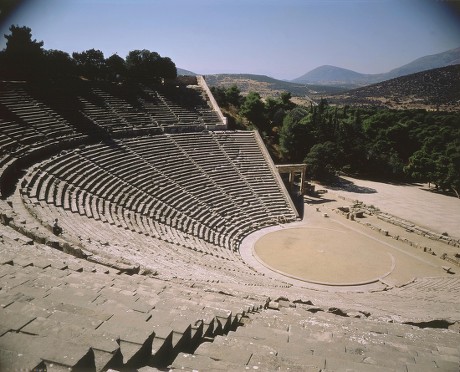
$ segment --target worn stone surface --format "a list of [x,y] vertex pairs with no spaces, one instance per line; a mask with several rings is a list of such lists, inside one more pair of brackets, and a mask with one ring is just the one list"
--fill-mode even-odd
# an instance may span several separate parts
[[46,368],[45,364],[39,356],[35,355],[30,355],[24,354],[20,352],[11,351],[0,349],[0,370],[5,371],[18,371],[43,370]]
[[73,367],[80,363],[91,365],[91,353],[89,345],[80,345],[57,338],[51,337],[43,337],[24,334],[26,333],[14,333],[10,332],[0,337],[0,349],[31,355],[36,355],[43,359],[69,367]]

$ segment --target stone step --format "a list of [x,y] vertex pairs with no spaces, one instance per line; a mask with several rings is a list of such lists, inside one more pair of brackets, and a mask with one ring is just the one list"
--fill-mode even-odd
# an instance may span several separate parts
[[139,295],[133,292],[129,293],[124,293],[111,287],[105,287],[99,291],[100,297],[98,298],[98,302],[103,299],[105,299],[111,304],[116,303],[117,307],[121,305],[127,309],[143,313],[147,313],[152,310],[154,306],[151,305],[142,300]]
[[35,320],[24,327],[22,331],[25,333],[42,337],[61,339],[66,342],[70,341],[76,344],[90,346],[94,353],[94,358],[96,370],[100,371],[107,367],[116,365],[119,359],[120,347],[117,340],[114,336],[89,329],[82,326],[69,323],[64,323],[48,318],[36,318]]
[[54,287],[50,289],[50,290],[46,300],[52,303],[64,303],[69,305],[73,305],[81,307],[85,307],[94,308],[94,302],[100,295],[100,294],[91,289],[81,288],[76,288]]
[[243,369],[240,364],[236,364],[226,361],[216,360],[208,356],[199,355],[195,354],[194,355],[186,353],[180,353],[176,358],[172,364],[168,367],[169,371],[235,371],[244,370],[244,366]]
[[121,340],[141,345],[152,341],[155,334],[153,328],[154,324],[151,315],[131,311],[124,314],[118,313],[114,315],[100,325],[97,329],[102,332],[107,332],[117,336]]
[[0,337],[0,349],[33,356],[37,356],[46,361],[58,364],[65,367],[77,369],[79,368],[88,370],[95,369],[94,358],[94,354],[89,346],[76,344],[71,342],[67,342],[57,338],[49,337],[43,337],[21,333],[9,332]]
[[8,309],[0,308],[0,336],[1,336],[11,331],[17,332],[19,331],[30,323],[33,322],[36,317],[33,315],[28,314],[24,312],[15,312]]
[[398,371],[402,372],[405,371],[406,366],[401,366],[398,368],[390,368],[382,366],[365,363],[354,362],[346,359],[341,359],[340,357],[328,356],[326,359],[325,367],[324,371],[327,372],[345,371],[368,372],[391,372]]
[[[219,362],[216,369],[225,364],[239,367],[234,369],[295,370],[303,366],[306,370],[327,371],[400,371],[415,370],[414,366],[437,368],[452,370],[459,367],[459,355],[456,343],[460,339],[457,333],[422,329],[406,324],[388,323],[338,316],[332,313],[321,312],[313,314],[304,310],[301,304],[295,308],[282,308],[278,311],[268,310],[242,318],[243,325],[225,336],[217,336],[212,343],[208,342],[199,346],[195,352],[195,356],[179,355],[171,364],[172,369],[198,369],[207,363]],[[451,346],[442,346],[448,341]]]
[[46,370],[46,365],[44,361],[38,356],[34,355],[30,355],[13,351],[1,350],[0,348],[0,371],[42,371]]

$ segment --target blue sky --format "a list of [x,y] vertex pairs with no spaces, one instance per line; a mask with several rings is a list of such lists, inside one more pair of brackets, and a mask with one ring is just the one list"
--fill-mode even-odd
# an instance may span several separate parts
[[[420,57],[460,47],[460,0],[30,0],[23,2],[0,27],[1,34],[6,34],[11,23],[31,27],[34,39],[45,41],[44,49],[57,49],[69,52],[98,48],[108,57],[115,52],[124,58],[131,49],[148,49],[171,58],[179,67],[203,74],[218,73],[250,73],[263,74],[282,79],[293,79],[321,65],[329,64],[365,73],[377,73],[386,72]],[[5,39],[1,39],[0,49],[5,48]]]

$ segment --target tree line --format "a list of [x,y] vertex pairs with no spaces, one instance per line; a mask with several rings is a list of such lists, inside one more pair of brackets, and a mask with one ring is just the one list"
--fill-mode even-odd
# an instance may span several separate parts
[[4,79],[11,79],[33,81],[61,80],[71,78],[80,77],[90,80],[121,81],[128,80],[146,83],[157,82],[163,79],[174,79],[177,75],[177,70],[173,61],[168,57],[161,57],[158,53],[147,50],[134,50],[129,52],[125,59],[115,54],[105,58],[102,51],[95,49],[91,49],[81,52],[73,52],[72,55],[60,50],[45,50],[43,41],[38,41],[32,38],[32,32],[29,27],[13,25],[9,27],[10,34],[5,34],[6,41],[6,48],[0,52],[0,76]]
[[319,104],[308,107],[296,105],[290,101],[291,96],[288,92],[282,93],[278,97],[262,100],[259,94],[252,92],[244,97],[236,86],[228,88],[216,87],[212,89],[216,99],[233,122],[243,127],[248,125],[258,129],[274,159],[281,162],[306,163],[310,178],[325,181],[331,181],[340,173],[364,177],[370,177],[388,181],[433,183],[439,190],[452,191],[458,196],[460,191],[460,112],[437,112],[421,110],[400,110],[330,106],[326,100],[321,100]]

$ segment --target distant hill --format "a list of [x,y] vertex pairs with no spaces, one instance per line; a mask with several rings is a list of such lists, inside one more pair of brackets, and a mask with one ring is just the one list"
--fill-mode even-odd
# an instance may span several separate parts
[[442,53],[422,57],[417,59],[412,62],[392,70],[384,75],[385,79],[393,78],[427,70],[439,68],[444,67],[451,65],[460,64],[460,48],[456,48]]
[[328,86],[334,86],[350,88],[366,85],[373,80],[374,76],[367,74],[362,74],[348,69],[327,65],[323,65],[311,71],[292,81],[293,82],[307,84],[316,84]]
[[177,75],[194,76],[196,76],[199,75],[191,71],[179,68],[177,68]]
[[307,84],[317,84],[331,86],[335,86],[351,88],[369,85],[398,77],[423,71],[458,64],[460,63],[460,48],[456,48],[442,53],[421,57],[407,64],[392,70],[386,73],[376,74],[365,74],[333,66],[321,66],[291,81],[293,82]]
[[347,105],[377,106],[400,109],[412,109],[416,108],[437,110],[456,111],[460,110],[460,64],[428,70],[392,79],[382,82],[326,97],[330,104]]
[[261,94],[262,97],[266,97],[273,96],[284,91],[288,91],[294,96],[302,97],[314,94],[331,94],[345,91],[343,89],[318,85],[308,85],[279,80],[264,75],[246,74],[216,74],[212,75],[206,75],[206,81],[209,86],[216,86],[229,87],[236,84],[243,94],[249,93],[251,91],[255,91]]

